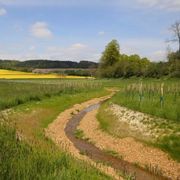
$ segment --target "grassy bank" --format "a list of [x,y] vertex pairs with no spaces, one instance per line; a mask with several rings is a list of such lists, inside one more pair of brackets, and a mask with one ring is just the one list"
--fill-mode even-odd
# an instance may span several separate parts
[[[94,168],[81,161],[76,160],[66,153],[60,150],[48,139],[44,135],[44,128],[56,118],[59,113],[77,103],[80,103],[95,97],[99,97],[109,93],[99,86],[88,86],[81,88],[73,86],[73,89],[70,85],[70,89],[66,88],[66,91],[62,91],[61,93],[55,94],[49,97],[43,96],[40,101],[27,101],[27,102],[14,107],[12,110],[3,112],[0,117],[2,123],[0,123],[0,147],[1,145],[0,155],[1,159],[0,163],[0,177],[3,179],[111,179],[104,175]],[[36,89],[34,85],[24,88],[32,88]],[[25,87],[21,86],[24,94],[23,88]],[[7,121],[9,125],[7,127]]]
[[[159,81],[161,80],[150,80],[138,81],[136,80],[132,81],[128,81],[124,83],[124,86],[121,86],[120,91],[112,98],[107,102],[102,105],[99,110],[97,117],[100,123],[101,128],[111,134],[120,137],[132,136],[139,140],[145,141],[147,143],[156,146],[169,153],[174,160],[180,161],[180,148],[179,137],[180,124],[180,96],[179,81],[177,80]],[[163,131],[155,140],[146,139],[143,134],[139,135],[137,131],[132,133],[130,127],[129,129],[128,123],[125,125],[119,122],[117,118],[109,109],[112,104],[117,104],[128,108],[133,110],[142,112],[154,116],[155,121],[148,122],[151,127],[155,131]]]
[[1,157],[0,166],[0,176],[2,180],[23,179],[21,180],[55,179],[62,179],[66,180],[75,179],[79,180],[90,179],[88,180],[95,179],[111,179],[104,175],[94,168],[91,167],[85,163],[81,161],[76,160],[66,153],[58,151],[56,147],[52,145],[51,148],[46,149],[29,145],[28,143],[18,140],[14,129],[4,126],[0,125],[0,147],[1,145],[0,152]]

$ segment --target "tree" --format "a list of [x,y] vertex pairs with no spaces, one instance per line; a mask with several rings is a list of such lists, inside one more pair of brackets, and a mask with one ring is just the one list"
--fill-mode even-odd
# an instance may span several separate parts
[[178,52],[173,52],[168,54],[168,66],[170,75],[174,77],[180,77],[180,52],[176,51]]
[[174,38],[169,41],[175,42],[178,42],[179,47],[178,51],[180,54],[180,21],[176,21],[171,27],[170,29],[172,32],[174,36]]
[[100,66],[106,67],[107,66],[111,66],[115,64],[117,62],[118,62],[120,54],[120,47],[117,41],[116,40],[112,40],[106,47],[104,52],[103,52],[102,56],[100,60]]
[[110,71],[113,71],[113,66],[119,61],[120,53],[120,47],[117,41],[118,40],[112,40],[106,47],[104,52],[103,52],[102,56],[100,60],[99,69],[100,76],[107,77],[107,74],[110,74],[111,77],[113,74],[114,73]]

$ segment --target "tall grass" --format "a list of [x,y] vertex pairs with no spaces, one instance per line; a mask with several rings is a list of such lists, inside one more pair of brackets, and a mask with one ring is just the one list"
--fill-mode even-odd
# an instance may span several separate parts
[[[154,80],[149,79],[141,80],[133,79],[129,80],[120,81],[121,83],[118,93],[100,108],[99,112],[97,117],[100,123],[101,128],[111,134],[116,135],[122,134],[122,132],[119,132],[117,119],[107,109],[109,108],[109,104],[114,103],[123,106],[127,107],[134,110],[143,112],[148,114],[153,115],[160,118],[157,118],[156,128],[165,129],[165,125],[166,126],[171,129],[171,134],[165,134],[164,133],[162,137],[158,137],[156,142],[153,142],[153,146],[154,145],[169,153],[174,160],[180,161],[180,140],[179,142],[180,137],[179,133],[180,129],[180,83],[178,79],[174,80],[170,80],[164,81],[152,79]],[[164,125],[163,119],[167,122]],[[143,139],[141,136],[141,138],[137,137],[137,139]],[[128,132],[128,128],[126,131]]]
[[122,105],[130,108],[136,110],[140,111],[157,116],[163,118],[172,120],[176,121],[180,121],[180,83],[176,82],[176,83],[153,82],[149,82],[141,83],[143,82],[139,82],[135,83],[132,83],[126,86],[120,90],[112,100],[114,103]]
[[[15,106],[12,110],[10,114],[6,113],[7,111],[3,111],[0,115],[0,179],[4,180],[23,179],[21,180],[61,179],[75,179],[80,180],[89,179],[111,179],[103,174],[101,172],[81,161],[76,160],[66,152],[61,151],[49,140],[44,135],[44,128],[56,118],[58,114],[73,105],[73,104],[80,103],[86,100],[103,95],[108,93],[102,88],[102,84],[98,82],[79,80],[54,80],[50,81],[46,80],[40,81],[24,80],[22,81],[5,81],[1,82],[0,90],[1,106],[3,101],[6,105],[1,107],[5,108]],[[21,103],[13,103],[16,99],[21,100]],[[34,100],[41,100],[41,102],[34,102]],[[7,100],[9,100],[9,106],[7,106]],[[18,132],[14,129],[15,126]]]
[[95,82],[91,80],[62,80],[42,81],[30,80],[32,81],[25,80],[27,81],[21,80],[23,81],[17,80],[19,81],[0,81],[0,110],[12,107],[30,101],[34,101],[34,100],[38,101],[41,100],[46,97],[50,97],[54,95],[59,95],[63,93],[69,93],[82,92],[97,88],[101,88],[102,84],[99,82]]
[[74,179],[80,180],[89,179],[111,179],[104,175],[97,170],[80,161],[75,160],[71,156],[66,153],[58,151],[54,145],[52,148],[44,149],[39,148],[31,146],[25,142],[22,141],[17,138],[16,131],[12,128],[5,125],[0,124],[0,179],[5,180],[26,180],[59,179],[65,179],[63,180]]

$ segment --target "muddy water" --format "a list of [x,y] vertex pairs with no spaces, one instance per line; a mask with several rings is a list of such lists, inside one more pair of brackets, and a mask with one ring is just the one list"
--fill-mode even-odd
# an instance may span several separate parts
[[157,180],[166,179],[166,178],[156,175],[146,171],[145,170],[130,163],[110,155],[98,148],[94,145],[84,140],[76,138],[74,134],[75,134],[76,129],[83,117],[89,112],[99,108],[100,104],[95,104],[88,107],[81,111],[76,115],[71,118],[67,124],[65,130],[65,132],[67,136],[78,150],[82,153],[86,155],[96,162],[101,162],[106,163],[115,169],[128,174],[134,175],[137,180]]

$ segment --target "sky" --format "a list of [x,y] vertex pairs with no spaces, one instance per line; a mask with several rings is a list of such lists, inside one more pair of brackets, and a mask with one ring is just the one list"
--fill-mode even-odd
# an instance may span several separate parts
[[169,29],[174,22],[180,20],[180,0],[94,0],[0,0],[0,59],[26,60],[33,59],[69,60],[75,61],[88,60],[98,62],[101,55],[107,43],[114,39],[119,41],[121,54],[138,54],[142,57],[146,57],[153,61],[162,61],[166,59],[167,52],[169,48],[176,50],[178,45],[166,42],[173,37]]

